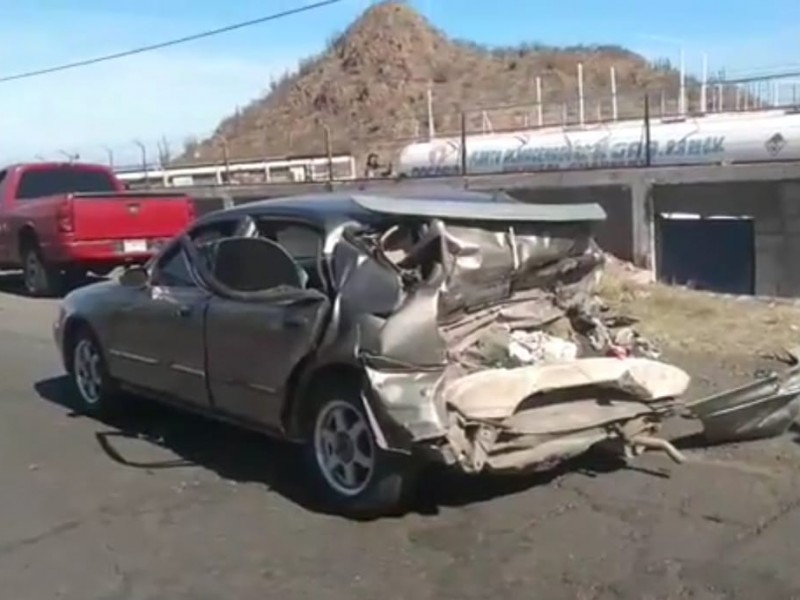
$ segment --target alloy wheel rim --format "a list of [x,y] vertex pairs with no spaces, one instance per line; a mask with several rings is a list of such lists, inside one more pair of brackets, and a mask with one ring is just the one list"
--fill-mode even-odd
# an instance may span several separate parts
[[41,277],[39,262],[36,256],[32,253],[28,255],[25,265],[25,284],[28,291],[35,291],[38,287],[39,281]]
[[375,470],[375,448],[365,417],[349,403],[339,400],[334,400],[325,405],[319,413],[315,424],[314,439],[315,452],[318,466],[328,485],[341,495],[351,497],[360,494],[369,484]]
[[100,356],[94,344],[89,339],[83,339],[75,346],[74,357],[74,374],[78,389],[85,403],[89,405],[96,405],[100,400],[103,381],[101,372],[100,361]]

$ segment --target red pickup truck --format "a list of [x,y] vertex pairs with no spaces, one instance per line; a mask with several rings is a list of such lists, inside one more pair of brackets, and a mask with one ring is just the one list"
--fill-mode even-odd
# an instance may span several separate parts
[[111,170],[101,165],[62,163],[15,164],[0,171],[0,269],[23,269],[26,290],[30,295],[43,296],[60,293],[70,282],[85,277],[88,272],[104,275],[119,265],[146,262],[161,244],[182,231],[195,217],[195,203],[184,194],[129,192]]

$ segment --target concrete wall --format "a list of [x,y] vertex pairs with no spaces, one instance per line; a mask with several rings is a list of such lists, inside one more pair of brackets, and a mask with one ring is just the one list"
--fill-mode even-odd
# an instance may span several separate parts
[[726,215],[733,216],[747,216],[754,219],[755,235],[755,292],[759,295],[791,297],[800,296],[800,185],[800,181],[776,181],[654,186],[652,194],[655,213],[672,212],[695,213],[705,216]]
[[567,203],[598,202],[607,211],[608,221],[598,228],[597,238],[603,248],[642,267],[655,270],[658,242],[654,216],[661,212],[681,212],[708,215],[749,215],[755,220],[756,294],[800,297],[800,268],[794,266],[800,253],[800,164],[779,164],[718,166],[497,175],[429,180],[369,181],[218,188],[192,189],[201,213],[223,207],[223,194],[234,204],[265,198],[308,193],[324,193],[327,189],[380,191],[398,194],[410,187],[440,186],[476,190],[505,190],[524,202]]
[[756,219],[756,271],[757,293],[769,295],[795,297],[800,295],[800,182],[793,181],[780,183],[773,192],[773,204],[777,210]]
[[[596,237],[599,245],[605,250],[624,260],[632,261],[634,257],[632,238],[633,225],[631,207],[631,190],[625,186],[591,186],[584,188],[563,188],[505,189],[507,193],[524,202],[548,204],[573,204],[594,202],[600,204],[607,213],[607,220],[596,228]],[[225,203],[223,197],[208,197],[196,199],[199,215],[223,208]],[[264,199],[270,196],[257,195],[247,196],[242,195],[229,200],[235,205]]]

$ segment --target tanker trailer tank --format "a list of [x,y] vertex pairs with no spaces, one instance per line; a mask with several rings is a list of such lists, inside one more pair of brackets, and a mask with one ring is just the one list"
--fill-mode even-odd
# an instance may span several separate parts
[[[467,141],[467,174],[479,174],[647,166],[647,154],[645,146],[646,132],[643,122],[637,120],[587,127],[577,130],[558,128],[468,136]],[[800,161],[800,114],[789,114],[772,111],[768,113],[691,118],[679,121],[652,121],[650,129],[650,165],[655,166],[678,166],[788,161]],[[410,177],[452,176],[461,174],[461,143],[459,138],[444,138],[407,145],[400,153],[398,174]]]

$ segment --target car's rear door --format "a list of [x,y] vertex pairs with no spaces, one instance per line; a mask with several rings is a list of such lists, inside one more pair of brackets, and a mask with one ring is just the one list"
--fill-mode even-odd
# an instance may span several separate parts
[[[324,326],[329,307],[328,297],[321,291],[307,284],[315,279],[300,277],[303,282],[300,286],[290,286],[273,297],[256,301],[244,301],[216,296],[210,300],[206,315],[206,345],[209,385],[215,409],[272,428],[280,428],[283,401],[290,376],[300,361],[311,352]],[[272,259],[264,261],[264,268],[276,270],[277,262],[292,261],[296,269],[301,270],[299,265],[280,244],[273,242],[276,251]],[[276,278],[276,289],[284,284]]]
[[209,384],[215,409],[272,428],[279,428],[284,395],[292,371],[311,349],[319,334],[327,308],[327,299],[314,291],[300,291],[292,298],[277,298],[273,301],[253,303],[214,297],[207,308],[206,336]]

